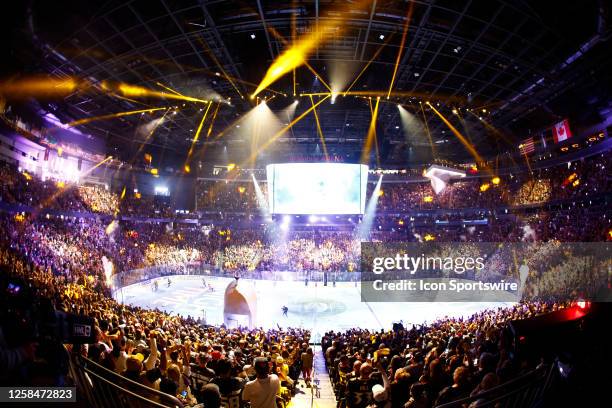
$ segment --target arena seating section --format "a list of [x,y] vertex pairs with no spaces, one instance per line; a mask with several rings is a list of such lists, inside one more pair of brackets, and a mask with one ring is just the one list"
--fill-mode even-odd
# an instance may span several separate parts
[[[106,390],[110,395],[119,389],[144,404],[156,402],[173,405],[205,403],[209,397],[205,383],[219,381],[219,374],[208,370],[228,365],[230,377],[239,377],[238,384],[252,376],[252,358],[261,355],[271,357],[272,371],[278,373],[285,387],[278,404],[288,404],[300,368],[300,355],[308,347],[310,332],[301,329],[227,330],[222,327],[204,327],[199,320],[119,304],[111,298],[104,274],[103,257],[112,260],[116,272],[147,266],[197,262],[220,263],[225,270],[243,272],[281,268],[285,270],[351,270],[358,262],[356,242],[349,233],[335,232],[293,232],[286,245],[287,256],[280,259],[263,231],[217,227],[204,234],[201,229],[182,226],[172,230],[151,218],[178,217],[171,205],[145,197],[124,197],[98,186],[77,186],[38,179],[5,164],[0,167],[2,213],[0,217],[0,259],[7,276],[27,282],[36,299],[49,299],[58,309],[95,318],[97,343],[68,350],[74,371],[67,381],[84,381],[86,371],[99,392],[110,382],[116,385]],[[321,343],[340,406],[363,408],[381,396],[371,394],[372,385],[387,383],[395,407],[430,407],[481,394],[504,383],[531,376],[543,382],[549,372],[540,365],[538,355],[523,359],[513,357],[508,322],[518,319],[527,319],[569,306],[565,303],[546,300],[486,311],[464,320],[444,319],[426,325],[384,332],[369,332],[357,328],[344,332],[326,332]],[[513,175],[483,190],[484,179],[475,178],[451,184],[439,197],[424,182],[383,185],[379,221],[396,227],[373,231],[372,237],[379,241],[418,240],[428,232],[443,241],[604,241],[610,238],[610,212],[603,200],[610,193],[609,157],[601,156],[566,167]],[[494,211],[498,207],[511,207],[513,217],[489,216],[489,225],[473,227],[399,227],[413,210],[482,208]],[[199,186],[198,204],[200,209],[221,212],[258,212],[252,186],[208,181]],[[114,217],[129,214],[143,219],[112,221]],[[359,363],[369,354],[375,355],[373,365]],[[574,172],[580,183],[566,183]],[[139,385],[149,386],[162,393],[146,390]],[[525,225],[532,232],[526,236]]]

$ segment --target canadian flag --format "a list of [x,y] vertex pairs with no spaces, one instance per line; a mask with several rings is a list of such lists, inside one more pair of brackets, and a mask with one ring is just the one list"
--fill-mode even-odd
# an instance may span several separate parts
[[564,120],[554,125],[553,130],[553,135],[555,143],[559,143],[566,140],[572,136],[571,133],[568,120],[564,118]]

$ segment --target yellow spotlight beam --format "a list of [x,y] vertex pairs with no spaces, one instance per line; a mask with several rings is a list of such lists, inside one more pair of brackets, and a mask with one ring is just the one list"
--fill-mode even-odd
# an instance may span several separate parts
[[[307,60],[304,60],[304,64],[321,82],[330,92],[332,92],[331,88],[317,71],[309,64]],[[276,38],[283,43],[286,47],[288,44],[287,40],[275,29],[269,26],[267,28],[270,33]],[[293,69],[294,81],[294,95],[295,93],[295,68]]]
[[[292,47],[295,43],[296,37],[296,19],[297,13],[291,13],[291,41]],[[293,68],[293,96],[296,96],[296,68]],[[295,9],[295,4],[296,0],[292,0],[292,9]]]
[[[325,140],[320,123],[316,109],[313,109],[313,113],[314,115],[317,128],[322,145],[325,158],[326,161],[329,161],[329,156],[328,154]],[[310,100],[313,107],[314,107],[315,103],[313,98],[311,95]]]
[[205,121],[208,113],[212,104],[213,103],[209,103],[200,122],[195,135],[193,139],[185,162],[185,166],[189,165],[189,164],[194,147],[198,140]]
[[[307,115],[318,106],[326,100],[331,97],[331,95],[327,95],[297,117],[293,119],[290,123],[280,130],[266,141],[255,153],[254,151],[254,157],[270,145],[277,139],[290,129]],[[248,162],[252,160],[250,157],[247,161]]]
[[381,168],[380,167],[380,156],[378,142],[377,136],[377,132],[375,130],[374,133],[374,138],[373,143],[374,141],[375,152],[377,167]]
[[372,144],[375,139],[377,117],[380,98],[377,98],[375,106],[372,115],[370,125],[368,131],[367,136],[362,153],[361,159],[361,163],[367,163],[369,160],[369,156],[371,149]]
[[105,81],[101,81],[100,88],[105,91],[117,92],[127,97],[144,97],[168,99],[181,100],[191,102],[207,103],[208,101],[175,93],[176,91],[168,93],[153,90],[139,86],[132,85],[124,83],[114,84]]
[[13,80],[9,80],[0,82],[0,94],[12,98],[45,97],[63,97],[68,95],[81,87],[88,86],[87,84],[81,84],[76,80],[72,78],[64,79],[53,78],[44,76],[35,76],[33,77],[25,78]]
[[484,166],[484,169],[490,174],[490,170],[486,167],[485,162],[478,152],[476,150],[462,134],[430,103],[428,101],[427,104],[440,118],[452,132],[460,141],[468,151],[474,158],[479,166]]
[[432,152],[432,156],[434,160],[437,159],[437,155],[431,134],[429,128],[427,118],[422,104],[421,102],[420,107],[422,114],[427,136],[429,141]]
[[405,44],[409,26],[411,20],[414,4],[415,3],[411,1],[409,5],[406,17],[406,21],[404,23],[402,36],[395,63],[391,81],[387,94],[387,99],[390,97],[392,89],[394,85],[395,80],[402,53],[404,49]]
[[390,42],[393,37],[395,33],[391,33],[391,34],[387,39],[377,50],[374,55],[370,58],[366,64],[352,82],[347,89],[343,92],[343,96],[346,96],[371,64],[374,60],[376,60],[378,56],[389,42]]
[[[218,104],[213,114],[210,125],[209,125],[206,137],[208,139],[212,133],[213,127],[219,110],[222,102],[218,102]],[[197,154],[199,158],[203,157],[204,153],[206,152],[207,146],[205,143]]]
[[216,117],[221,105],[221,103],[220,101],[217,105],[212,117],[211,122],[208,129],[207,133],[206,138],[209,138],[212,132],[213,126],[215,122]]
[[156,86],[157,85],[177,95],[182,96],[183,96],[182,94],[175,90],[159,82],[156,82]]
[[169,109],[166,107],[161,107],[159,108],[153,108],[138,110],[122,112],[116,113],[81,119],[67,123],[65,126],[72,127],[92,122],[94,121],[103,120],[141,113],[151,112],[165,109]]
[[[188,64],[177,64],[189,73],[203,73],[206,75],[213,77],[218,77],[215,71],[214,71],[200,67],[196,67]],[[110,59],[114,62],[130,62],[129,59],[132,58],[132,55],[118,57],[114,57],[109,55],[104,55],[99,53],[96,55],[91,55],[89,56],[97,60],[104,59],[107,63]],[[165,60],[154,59],[152,58],[141,57],[141,59],[153,65],[165,67],[176,68],[176,64],[173,62],[169,62]],[[258,85],[258,84],[235,77],[228,74],[225,79],[229,82],[229,78],[236,83],[240,83],[246,85],[255,89]],[[283,93],[267,87],[266,90],[275,93],[283,94]],[[79,52],[79,56],[85,53]]]
[[333,30],[343,29],[344,21],[351,13],[367,4],[371,3],[371,0],[361,0],[356,3],[347,4],[342,10],[338,10],[338,18],[328,19],[321,23],[318,30],[314,30],[299,39],[279,56],[275,60],[270,66],[267,71],[256,90],[251,96],[252,98],[259,94],[262,90],[270,85],[294,69],[304,64],[310,53],[323,43],[325,39],[319,35],[320,31],[325,32]]
[[128,101],[132,103],[133,103],[146,106],[152,106],[147,103],[140,101],[131,98],[125,97],[116,93],[109,93],[114,97]]

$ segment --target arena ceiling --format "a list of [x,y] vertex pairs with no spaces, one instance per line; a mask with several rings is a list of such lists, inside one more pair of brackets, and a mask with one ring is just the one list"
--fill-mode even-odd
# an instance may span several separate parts
[[[397,106],[398,102],[427,125],[439,157],[462,158],[469,156],[437,114],[417,102],[431,101],[484,155],[504,152],[529,132],[537,132],[562,116],[583,123],[594,122],[610,110],[611,68],[608,13],[605,2],[480,0],[413,0],[411,8],[407,1],[293,1],[115,0],[103,2],[69,1],[32,1],[10,21],[12,61],[4,70],[21,75],[45,72],[60,78],[77,77],[96,83],[111,81],[161,90],[161,84],[188,96],[206,99],[215,96],[232,104],[221,104],[211,134],[230,129],[209,148],[209,159],[215,160],[222,145],[239,150],[247,141],[233,130],[232,122],[254,106],[249,98],[271,64],[291,42],[318,29],[323,40],[307,58],[312,70],[302,66],[273,84],[259,96],[273,98],[269,103],[273,110],[282,109],[294,100],[294,88],[299,100],[296,116],[311,106],[309,98],[299,94],[328,92],[323,83],[332,83],[340,74],[345,89],[371,60],[370,64],[351,88],[358,96],[338,97],[333,105],[327,100],[316,111],[329,151],[358,158],[370,124],[371,110],[367,96],[382,93],[377,124],[378,141],[384,161],[401,163],[428,158],[431,143],[419,132],[404,132]],[[42,106],[66,122],[78,119],[169,104],[159,100],[128,100],[109,95],[76,92],[59,101],[42,101]],[[172,102],[179,111],[158,128],[145,148],[159,155],[185,157],[202,114],[200,104]],[[127,160],[143,141],[133,132],[143,119],[136,115],[91,123],[81,128],[107,139],[109,145]],[[276,151],[313,152],[319,142],[316,121],[311,112],[274,144]],[[390,99],[384,95],[389,88],[406,24],[406,37]],[[483,124],[478,115],[509,137],[505,141]],[[463,109],[462,119],[451,113],[454,108]]]

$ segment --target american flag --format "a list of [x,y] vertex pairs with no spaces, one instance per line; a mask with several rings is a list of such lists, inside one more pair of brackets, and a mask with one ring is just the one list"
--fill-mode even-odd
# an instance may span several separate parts
[[534,152],[535,148],[533,136],[523,140],[518,146],[521,153],[521,154],[526,155]]

